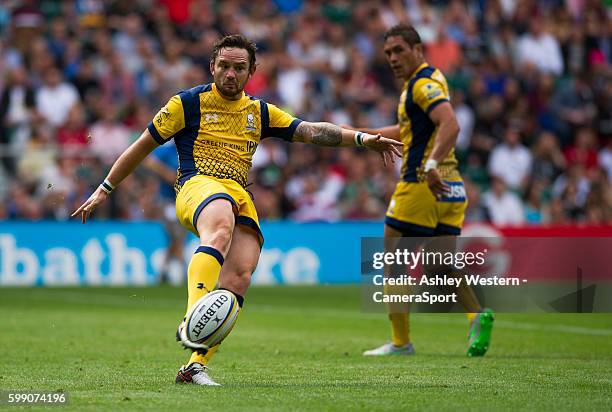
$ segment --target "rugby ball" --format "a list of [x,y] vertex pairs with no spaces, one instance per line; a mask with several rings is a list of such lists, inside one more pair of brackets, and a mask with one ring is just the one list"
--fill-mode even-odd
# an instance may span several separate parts
[[201,349],[208,349],[220,343],[229,334],[236,322],[240,308],[236,296],[231,292],[227,290],[215,290],[205,295],[196,302],[190,310],[181,326],[179,333],[181,341],[183,345],[194,350]]

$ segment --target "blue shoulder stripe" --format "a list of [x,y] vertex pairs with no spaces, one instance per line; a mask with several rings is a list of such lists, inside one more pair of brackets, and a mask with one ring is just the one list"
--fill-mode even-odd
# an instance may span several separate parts
[[260,104],[261,118],[261,134],[260,139],[263,139],[270,136],[270,129],[269,125],[270,121],[268,108],[266,102],[262,100],[259,100]]
[[[415,84],[419,79],[426,78],[430,78],[433,73],[434,73],[436,69],[430,66],[427,66],[420,70],[415,76],[415,77],[411,79],[407,88],[407,92],[410,96],[412,93],[412,91]],[[407,102],[412,100],[406,99],[406,103]]]
[[203,84],[180,92],[179,94],[183,107],[185,118],[185,128],[175,136],[175,141],[179,158],[179,163],[180,175],[178,184],[182,186],[189,178],[196,174],[196,167],[193,152],[194,144],[199,132],[201,115],[200,110],[200,94],[212,91],[212,84]]
[[200,102],[199,95],[202,93],[212,91],[212,84],[203,84],[205,85],[200,85],[187,90],[181,91],[179,94],[182,103],[185,116],[185,128],[197,126],[199,127],[200,121]]

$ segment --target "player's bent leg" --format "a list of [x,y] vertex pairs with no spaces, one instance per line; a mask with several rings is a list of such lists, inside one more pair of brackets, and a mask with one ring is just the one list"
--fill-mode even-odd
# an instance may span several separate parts
[[191,259],[188,269],[188,298],[187,311],[203,296],[216,288],[224,261],[230,247],[235,219],[231,202],[224,199],[217,199],[207,204],[199,215],[195,225],[200,238],[200,245]]
[[[188,302],[186,312],[203,296],[217,287],[221,270],[232,241],[232,236],[235,224],[235,218],[232,203],[226,199],[222,198],[211,201],[205,206],[199,214],[194,225],[200,237],[200,245],[194,254],[189,264],[188,271]],[[215,383],[207,376],[203,363],[199,367],[193,363],[200,363],[198,357],[194,358],[195,351],[188,364],[179,371],[176,381],[211,385]],[[184,325],[184,321],[179,327],[179,335],[181,329]]]
[[220,284],[222,288],[230,290],[237,295],[244,296],[250,284],[252,274],[255,270],[257,266],[261,251],[261,247],[258,235],[255,231],[244,225],[237,224],[234,231],[232,245],[224,266],[221,272],[220,280]]
[[[219,282],[220,288],[229,290],[237,297],[240,307],[243,307],[244,297],[250,284],[251,276],[257,265],[261,250],[259,238],[256,232],[243,225],[236,225],[234,231],[230,249],[224,264],[221,270]],[[207,366],[211,359],[219,348],[219,344],[210,349],[204,354],[194,352],[189,361],[189,365],[195,363]]]

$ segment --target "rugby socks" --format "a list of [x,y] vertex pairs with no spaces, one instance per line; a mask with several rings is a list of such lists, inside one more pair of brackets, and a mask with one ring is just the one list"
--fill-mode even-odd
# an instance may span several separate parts
[[408,313],[389,313],[389,320],[391,321],[392,339],[392,344],[397,347],[401,347],[406,345],[410,343],[409,330],[409,320]]
[[[202,297],[206,294],[215,289],[218,283],[221,268],[224,261],[223,255],[216,249],[208,246],[200,246],[196,251],[192,257],[188,267],[188,298],[187,311]],[[205,365],[207,361],[206,358],[212,356],[218,347],[213,347],[208,351],[207,355],[203,356],[193,352],[189,361],[188,365],[195,362]]]
[[205,366],[207,366],[209,361],[219,348],[220,344],[217,345],[209,349],[205,355],[202,355],[196,352],[193,352],[188,362],[188,366],[195,362],[199,363]]
[[[193,255],[188,268],[188,302],[187,311],[203,296],[217,288],[221,269],[224,262],[223,256],[217,249],[207,246],[200,246]],[[196,362],[206,366],[219,347],[219,344],[208,350],[206,354],[202,355],[196,352],[192,353],[187,365]],[[236,297],[241,308],[245,298],[233,292]]]
[[187,311],[203,296],[216,288],[218,283],[220,273],[224,260],[223,256],[217,249],[207,246],[200,246],[196,251],[192,257],[188,267],[188,300]]
[[[407,303],[388,303],[387,307],[391,324],[391,342],[397,347],[405,346],[410,343],[409,328],[409,308]],[[410,288],[405,285],[393,285],[385,284],[383,288],[385,294],[392,295],[410,294]]]

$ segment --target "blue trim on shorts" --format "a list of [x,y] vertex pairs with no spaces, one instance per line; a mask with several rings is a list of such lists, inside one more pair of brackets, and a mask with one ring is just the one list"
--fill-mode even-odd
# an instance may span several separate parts
[[461,233],[461,228],[456,227],[449,225],[438,223],[437,227],[435,229],[435,236],[445,236],[443,235],[459,236]]
[[264,242],[264,238],[261,230],[259,226],[255,220],[247,216],[237,216],[236,220],[236,224],[238,224],[246,226],[250,228],[256,232],[259,237],[260,243],[260,247],[262,247]]
[[433,236],[435,232],[434,228],[427,227],[420,225],[402,221],[386,216],[385,219],[385,224],[396,230],[402,232],[402,236],[409,237],[426,237]]
[[238,206],[235,200],[229,194],[225,193],[216,193],[203,200],[200,204],[196,209],[193,217],[192,224],[197,233],[197,228],[196,226],[198,217],[204,208],[206,206],[212,201],[218,199],[224,199],[229,200],[232,204],[233,208],[238,209]]
[[204,253],[213,256],[218,262],[221,266],[224,264],[224,258],[222,254],[216,249],[212,247],[208,246],[199,246],[196,250],[194,254],[199,253]]

